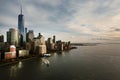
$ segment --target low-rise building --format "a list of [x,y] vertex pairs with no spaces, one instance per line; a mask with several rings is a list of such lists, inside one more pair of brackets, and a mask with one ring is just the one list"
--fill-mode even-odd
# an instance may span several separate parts
[[12,45],[10,46],[11,58],[16,58],[16,49],[15,45]]
[[18,53],[18,57],[25,57],[29,56],[29,50],[19,50]]
[[12,57],[12,52],[5,52],[4,57],[5,60],[11,59]]

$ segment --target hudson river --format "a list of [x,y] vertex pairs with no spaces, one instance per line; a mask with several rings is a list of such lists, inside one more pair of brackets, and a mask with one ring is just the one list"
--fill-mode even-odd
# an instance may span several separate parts
[[52,56],[47,58],[48,61],[49,59],[50,64],[48,65],[47,66],[44,62],[45,58],[34,58],[29,60],[23,61],[21,61],[18,63],[7,66],[1,66],[0,69],[0,80],[120,80],[120,44],[99,44],[95,46],[78,46],[78,48],[69,51],[56,53],[53,53]]

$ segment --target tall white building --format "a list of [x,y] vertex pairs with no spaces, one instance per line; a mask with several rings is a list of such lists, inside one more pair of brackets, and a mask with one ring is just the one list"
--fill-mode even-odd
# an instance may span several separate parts
[[10,28],[8,32],[7,33],[7,42],[12,45],[18,46],[19,40],[19,33],[18,29],[14,28]]

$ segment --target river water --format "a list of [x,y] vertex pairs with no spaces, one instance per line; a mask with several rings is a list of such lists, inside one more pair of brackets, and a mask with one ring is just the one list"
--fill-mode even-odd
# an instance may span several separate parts
[[[52,56],[48,58],[34,58],[29,60],[23,61],[19,61],[21,62],[12,65],[0,67],[0,80],[120,80],[120,44],[98,44],[100,45],[92,46],[76,46],[79,48],[68,51],[56,53],[52,53]],[[49,60],[50,64],[48,65],[45,64],[43,60],[45,59]]]

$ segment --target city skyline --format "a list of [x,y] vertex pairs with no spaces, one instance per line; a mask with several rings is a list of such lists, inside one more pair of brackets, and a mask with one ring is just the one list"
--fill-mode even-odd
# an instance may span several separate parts
[[[40,32],[44,35],[46,39],[52,35],[56,35],[58,39],[61,39],[66,41],[77,42],[120,42],[120,27],[119,29],[120,22],[119,24],[120,17],[119,19],[120,14],[119,5],[120,1],[118,0],[105,0],[107,1],[101,0],[55,0],[33,0],[35,1],[29,0],[25,0],[27,1],[22,1],[23,8],[23,12],[25,19],[25,27],[27,27],[29,31],[30,30],[34,30],[35,36]],[[8,0],[1,0],[0,3],[0,34],[4,34],[5,37],[6,35],[6,31],[10,30],[8,29],[11,28],[17,28],[18,26],[17,17],[20,13],[20,1],[18,0],[13,0],[12,2]]]

